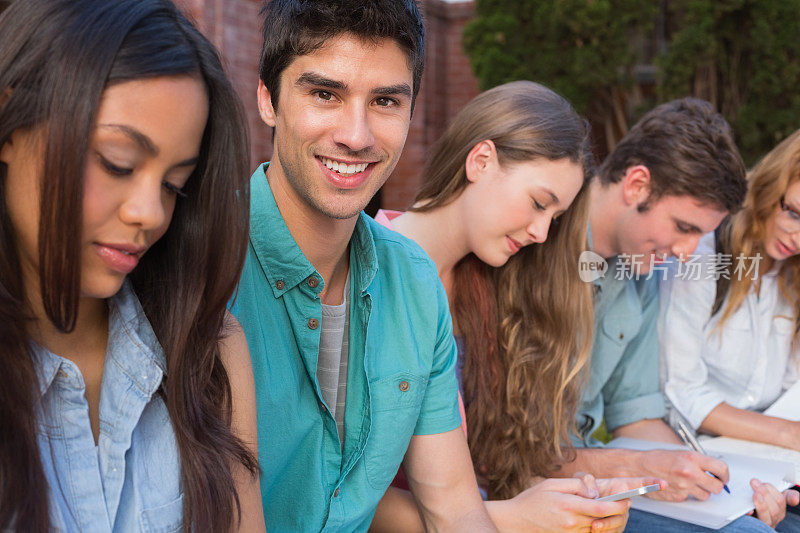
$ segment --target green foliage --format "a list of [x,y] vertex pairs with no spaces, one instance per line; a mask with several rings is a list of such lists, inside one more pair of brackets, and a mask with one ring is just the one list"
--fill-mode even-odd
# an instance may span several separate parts
[[663,72],[663,82],[660,93],[663,98],[694,94],[712,101],[734,127],[743,156],[750,165],[800,125],[800,0],[673,0],[669,4],[671,16],[675,18],[676,31],[671,37],[670,52],[659,61]]
[[471,59],[473,68],[484,89],[518,79],[527,79],[544,83],[566,97],[581,111],[585,113],[599,93],[615,87],[627,87],[633,83],[632,69],[637,59],[630,40],[651,28],[657,11],[657,2],[637,0],[476,0],[476,16],[464,31],[464,46]]
[[466,26],[463,43],[483,89],[517,79],[540,81],[569,99],[580,112],[588,116],[604,132],[609,148],[627,129],[626,122],[633,118],[643,99],[633,95],[633,67],[646,58],[640,57],[647,41],[653,42],[652,29],[661,4],[666,6],[667,52],[659,58],[658,95],[661,101],[692,95],[711,101],[733,125],[745,162],[751,164],[800,126],[800,0],[584,0],[476,0],[476,17]]

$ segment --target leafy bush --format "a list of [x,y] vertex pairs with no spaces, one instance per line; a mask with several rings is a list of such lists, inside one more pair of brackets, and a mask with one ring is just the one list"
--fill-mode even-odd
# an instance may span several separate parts
[[559,0],[476,0],[476,15],[464,31],[464,46],[483,89],[516,79],[540,81],[566,97],[601,130],[609,150],[627,130],[628,123],[637,118],[637,107],[642,101],[633,76],[636,65],[648,61],[660,51],[652,50],[655,37],[653,30],[660,9],[665,8],[662,21],[669,46],[656,60],[658,98],[662,101],[691,94],[711,101],[733,125],[745,160],[750,164],[800,125],[800,0]]
[[527,79],[543,83],[567,98],[581,112],[587,115],[596,123],[607,124],[606,133],[616,138],[627,131],[626,108],[628,93],[634,86],[633,68],[638,61],[636,48],[631,45],[632,40],[641,42],[640,36],[649,34],[658,9],[657,2],[636,0],[476,0],[476,16],[464,30],[464,44],[474,70],[484,89],[518,79]]
[[666,99],[690,93],[710,101],[724,114],[734,128],[744,159],[751,164],[800,126],[800,0],[674,0],[669,3],[669,12],[675,26],[669,52],[659,62],[664,74],[660,90],[661,97]]

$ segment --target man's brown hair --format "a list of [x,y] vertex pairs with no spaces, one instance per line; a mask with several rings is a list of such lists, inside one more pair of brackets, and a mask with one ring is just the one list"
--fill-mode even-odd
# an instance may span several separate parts
[[708,102],[693,98],[684,98],[660,105],[649,112],[635,125],[600,166],[597,174],[602,184],[618,183],[629,168],[636,165],[645,165],[651,174],[651,188],[648,200],[639,206],[640,211],[646,210],[650,202],[667,195],[688,195],[707,205],[721,208],[732,213],[740,208],[746,192],[745,166],[734,140],[730,125]]

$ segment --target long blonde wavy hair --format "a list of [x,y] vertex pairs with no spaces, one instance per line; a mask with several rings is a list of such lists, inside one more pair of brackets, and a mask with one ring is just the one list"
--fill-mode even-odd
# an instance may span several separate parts
[[524,247],[502,267],[491,268],[471,253],[455,266],[451,298],[453,317],[464,337],[466,348],[462,376],[471,454],[479,475],[488,481],[490,498],[510,498],[529,486],[534,476],[545,475],[573,453],[569,437],[588,363],[593,327],[593,317],[590,287],[579,279],[577,266],[580,253],[586,249],[588,206],[587,184],[593,161],[589,146],[589,127],[565,99],[544,86],[528,81],[517,81],[493,88],[477,96],[457,116],[433,149],[424,171],[424,183],[410,211],[429,211],[452,202],[467,186],[465,163],[469,151],[481,140],[493,140],[501,165],[543,158],[550,160],[568,159],[584,167],[584,183],[571,206],[558,220],[553,221],[546,243]]
[[[765,156],[747,175],[748,188],[743,208],[730,218],[729,222],[720,231],[721,250],[717,251],[730,254],[735,258],[743,257],[744,272],[753,271],[763,264],[763,258],[767,257],[765,246],[767,223],[772,216],[775,216],[781,197],[790,185],[800,180],[800,130],[795,131]],[[726,296],[730,295],[715,330],[721,331],[723,324],[742,304],[753,283],[758,282],[750,276],[731,275],[729,281],[724,281],[718,288],[712,315],[719,311]],[[797,347],[800,336],[800,256],[793,256],[784,261],[778,273],[779,289],[783,297],[794,304],[795,331],[792,344]],[[755,258],[759,253],[762,259],[760,266]]]

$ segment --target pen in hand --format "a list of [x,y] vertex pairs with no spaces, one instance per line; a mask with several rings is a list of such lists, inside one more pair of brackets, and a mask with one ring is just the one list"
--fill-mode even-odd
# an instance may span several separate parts
[[[696,439],[693,434],[685,425],[682,420],[678,420],[678,433],[684,443],[696,452],[708,455]],[[719,480],[722,481],[718,476],[710,472],[706,471],[706,473]],[[727,485],[723,483],[724,490],[729,494],[731,493]]]

